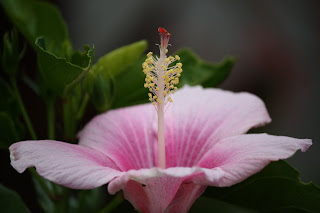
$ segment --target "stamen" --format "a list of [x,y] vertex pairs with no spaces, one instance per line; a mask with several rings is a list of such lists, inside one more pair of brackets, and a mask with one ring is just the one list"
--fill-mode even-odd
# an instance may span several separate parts
[[178,55],[166,57],[168,50],[167,48],[169,44],[168,44],[171,34],[165,29],[160,27],[158,29],[160,36],[161,44],[159,45],[160,53],[160,58],[154,57],[152,52],[148,52],[146,61],[142,65],[143,71],[146,75],[144,87],[149,89],[150,93],[148,93],[149,99],[156,108],[158,113],[158,140],[159,162],[159,168],[166,168],[165,155],[164,127],[164,109],[165,105],[169,102],[174,102],[170,96],[172,94],[179,88],[175,87],[179,82],[179,77],[181,76],[182,68],[182,63],[177,63],[174,65],[171,64],[176,61],[180,61],[180,57]]

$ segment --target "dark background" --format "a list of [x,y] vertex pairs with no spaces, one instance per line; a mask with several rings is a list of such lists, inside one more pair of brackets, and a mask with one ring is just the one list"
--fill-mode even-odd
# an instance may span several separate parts
[[[301,178],[306,182],[312,181],[320,186],[320,135],[319,131],[320,117],[319,111],[320,107],[319,90],[320,92],[320,67],[319,63],[320,49],[320,1],[312,1],[295,0],[287,1],[257,1],[253,0],[239,1],[234,0],[196,1],[157,1],[143,0],[137,1],[127,0],[115,1],[93,0],[89,1],[81,0],[57,0],[52,1],[60,10],[67,24],[71,40],[75,49],[81,49],[84,44],[95,44],[96,59],[114,49],[141,39],[146,39],[149,43],[149,50],[156,53],[159,40],[157,30],[158,26],[165,27],[172,35],[170,42],[172,46],[168,49],[171,53],[183,47],[189,47],[202,58],[211,62],[218,62],[228,56],[236,56],[237,60],[230,76],[220,87],[234,91],[246,91],[256,94],[264,100],[273,121],[267,127],[261,128],[257,131],[277,135],[284,135],[299,138],[313,138],[313,146],[305,153],[298,153],[288,161],[302,173]],[[1,151],[1,182],[13,189],[18,190],[29,206],[32,201],[33,194],[30,177],[25,172],[22,176],[12,169],[9,164],[9,155],[7,151]],[[32,100],[26,107],[35,123],[35,127],[41,138],[46,136],[44,105],[33,92],[21,84],[20,87],[24,100]],[[3,13],[1,8],[1,35],[12,26]],[[28,47],[25,67],[32,69],[32,63],[35,59],[34,53]],[[38,211],[37,205],[33,210]]]

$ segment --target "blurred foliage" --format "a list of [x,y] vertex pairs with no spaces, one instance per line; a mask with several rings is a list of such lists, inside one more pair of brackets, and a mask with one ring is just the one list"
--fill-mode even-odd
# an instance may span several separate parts
[[[146,49],[147,47],[147,42],[143,40],[114,50],[100,58],[97,62],[91,69],[87,76],[85,81],[86,85],[86,89],[90,95],[91,99],[95,106],[97,110],[101,112],[105,111],[109,109],[112,103],[114,94],[114,84],[118,84],[116,76],[124,76],[124,71],[133,64],[140,68],[141,73],[141,64],[137,64],[135,63],[137,60]],[[121,86],[128,90],[132,90],[127,83],[131,81],[130,77],[126,76],[127,81]]]
[[59,57],[65,57],[71,54],[71,45],[70,41],[68,37],[67,28],[65,23],[59,11],[55,6],[48,2],[36,0],[2,0],[1,3],[6,13],[9,17],[12,22],[18,29],[26,38],[31,45],[36,49],[37,48],[35,43],[36,39],[40,36],[45,38],[46,42],[46,50]]
[[8,213],[12,212],[26,213],[30,213],[30,211],[23,202],[20,197],[17,193],[7,188],[2,185],[0,185],[0,202],[1,212],[5,212]]
[[[240,212],[320,212],[320,206],[319,202],[320,198],[320,189],[312,183],[308,183],[306,184],[300,181],[299,177],[300,173],[284,161],[280,161],[276,162],[272,162],[260,172],[239,183],[230,187],[221,188],[215,187],[208,187],[204,194],[205,199],[200,199],[196,201],[191,210],[191,212],[213,212]],[[217,206],[217,209],[213,204],[214,202]]]
[[66,58],[60,58],[47,51],[45,39],[40,37],[36,39],[36,44],[38,48],[37,52],[38,60],[38,66],[43,80],[48,90],[53,92],[56,96],[61,96],[65,93],[67,93],[78,83],[82,80],[88,71],[91,64],[91,59],[94,50],[85,45],[85,52],[83,53],[76,52],[72,60],[84,67],[70,63]]

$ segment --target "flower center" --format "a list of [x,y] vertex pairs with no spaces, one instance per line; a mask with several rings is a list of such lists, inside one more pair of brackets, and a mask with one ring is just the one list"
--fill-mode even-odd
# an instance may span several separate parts
[[169,102],[173,102],[170,96],[172,94],[178,89],[175,85],[179,84],[179,77],[181,76],[182,68],[182,63],[177,63],[173,65],[171,64],[176,61],[180,61],[180,57],[176,54],[175,57],[169,56],[168,58],[166,55],[168,51],[167,48],[169,40],[171,35],[168,31],[163,28],[158,28],[159,34],[160,34],[161,44],[159,45],[160,53],[160,59],[156,56],[154,57],[152,52],[148,52],[146,61],[142,65],[143,71],[146,75],[144,87],[150,89],[148,94],[150,102],[156,107],[158,114],[158,142],[159,168],[166,168],[165,157],[165,152],[164,129],[164,106]]

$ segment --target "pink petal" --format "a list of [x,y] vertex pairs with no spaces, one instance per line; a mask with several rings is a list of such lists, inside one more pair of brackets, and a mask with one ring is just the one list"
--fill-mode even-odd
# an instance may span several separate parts
[[79,144],[82,145],[93,148],[102,152],[112,159],[122,171],[126,171],[130,169],[150,168],[156,166],[154,148],[157,141],[153,126],[156,121],[156,111],[151,104],[146,104],[144,105],[134,106],[115,110],[111,110],[106,113],[97,116],[91,121],[86,126],[79,134]]
[[[199,176],[203,177],[208,170],[196,167],[190,168],[176,167],[174,168],[170,168],[163,170],[158,168],[134,170],[131,170],[125,173],[120,177],[113,180],[109,183],[108,188],[109,193],[113,194],[120,190],[124,191],[125,198],[133,204],[135,208],[142,212],[187,212],[195,200],[197,198],[202,194],[206,187],[202,185],[197,185],[191,182],[194,177]],[[216,169],[215,178],[217,182],[222,177],[224,173],[219,172],[219,169]]]
[[60,142],[54,141],[45,140],[41,141],[25,141],[16,143],[10,146],[11,158],[11,164],[18,172],[22,173],[26,168],[34,166],[39,174],[45,178],[59,184],[70,188],[81,189],[89,189],[97,187],[107,183],[116,177],[121,175],[116,165],[106,156],[100,152],[87,147]]
[[188,167],[194,166],[201,157],[216,143],[222,138],[242,134],[246,132],[251,128],[261,126],[271,121],[265,106],[263,102],[257,96],[247,93],[235,93],[218,89],[203,89],[200,87],[189,87],[187,86],[178,91],[172,98],[174,102],[168,108],[165,114],[165,133],[166,143],[167,167],[181,166]]
[[[310,139],[298,139],[282,136],[275,136],[264,134],[245,134],[247,135],[242,135],[226,138],[220,141],[213,146],[211,150],[208,151],[198,163],[198,166],[206,168],[220,168],[225,174],[218,182],[214,181],[214,182],[208,180],[208,178],[201,183],[205,184],[206,181],[208,185],[223,187],[230,186],[240,182],[259,171],[272,161],[276,161],[288,158],[294,154],[297,150],[306,151],[312,143]],[[207,178],[216,173],[214,169],[210,175],[206,174]]]

